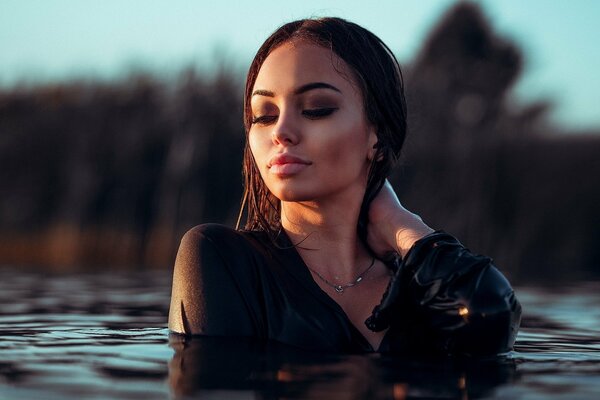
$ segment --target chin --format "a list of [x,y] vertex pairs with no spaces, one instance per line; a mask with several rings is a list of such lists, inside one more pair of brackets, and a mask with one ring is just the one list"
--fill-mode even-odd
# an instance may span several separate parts
[[311,190],[307,190],[307,188],[303,188],[291,187],[291,185],[281,185],[280,187],[274,188],[269,188],[272,194],[281,201],[286,202],[296,202],[309,201],[319,197],[318,194]]
[[276,198],[283,202],[301,202],[305,201],[314,200],[314,197],[305,195],[299,193],[286,191],[287,192],[281,193],[276,193],[274,194]]

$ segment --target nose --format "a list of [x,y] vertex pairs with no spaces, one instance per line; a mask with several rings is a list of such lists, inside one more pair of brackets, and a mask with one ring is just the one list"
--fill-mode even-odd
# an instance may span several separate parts
[[299,140],[298,124],[291,112],[282,111],[280,114],[276,123],[273,127],[272,134],[272,140],[274,144],[279,145],[288,146],[297,144]]

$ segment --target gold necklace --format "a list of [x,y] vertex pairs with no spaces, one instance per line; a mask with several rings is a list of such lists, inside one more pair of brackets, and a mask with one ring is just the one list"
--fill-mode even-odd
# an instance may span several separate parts
[[329,286],[335,289],[336,292],[340,294],[344,292],[345,289],[352,287],[360,283],[363,279],[364,275],[366,275],[374,265],[375,258],[373,257],[369,266],[361,273],[352,282],[342,285],[332,283],[329,281],[318,272],[307,265],[307,268],[315,274],[325,283]]

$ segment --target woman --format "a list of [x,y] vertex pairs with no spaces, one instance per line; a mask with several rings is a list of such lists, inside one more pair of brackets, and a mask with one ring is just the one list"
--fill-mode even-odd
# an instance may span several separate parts
[[246,144],[244,158],[246,225],[241,231],[209,223],[190,230],[182,240],[175,266],[169,327],[173,332],[219,336],[243,336],[277,341],[304,348],[337,351],[412,351],[451,354],[491,354],[511,350],[520,321],[520,306],[509,284],[486,257],[473,255],[451,236],[428,227],[419,217],[402,207],[386,178],[401,151],[406,129],[406,109],[400,67],[389,49],[373,34],[357,25],[335,17],[291,22],[278,29],[263,44],[251,64],[246,83],[245,100]]

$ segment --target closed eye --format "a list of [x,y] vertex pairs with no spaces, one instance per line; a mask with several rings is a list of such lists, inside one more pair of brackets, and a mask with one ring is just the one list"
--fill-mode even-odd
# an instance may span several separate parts
[[261,116],[253,116],[251,123],[254,124],[263,125],[267,125],[276,121],[278,116],[274,115],[263,115]]
[[338,108],[334,107],[328,107],[324,108],[320,108],[303,110],[302,113],[304,116],[310,119],[316,119],[328,116],[329,115],[338,110]]
[[339,109],[336,107],[325,107],[323,108],[314,108],[307,110],[303,110],[302,113],[305,117],[312,119],[316,119],[325,117],[332,114]]
[[[336,107],[327,107],[323,108],[307,109],[302,111],[302,115],[310,119],[317,119],[325,117],[330,115],[339,109]],[[268,125],[277,121],[278,115],[262,115],[260,116],[254,116],[251,121],[252,124],[264,125]]]

